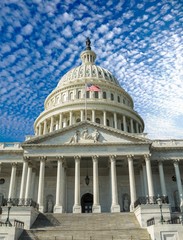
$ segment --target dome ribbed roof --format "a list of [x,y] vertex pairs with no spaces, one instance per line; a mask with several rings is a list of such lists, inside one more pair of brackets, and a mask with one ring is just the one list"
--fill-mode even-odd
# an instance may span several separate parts
[[87,48],[86,49],[86,50],[81,53],[80,57],[82,61],[82,64],[79,66],[72,69],[65,74],[60,80],[57,86],[57,87],[61,87],[63,85],[74,82],[81,79],[86,79],[101,80],[108,81],[117,85],[120,86],[119,82],[118,81],[112,74],[112,73],[107,70],[103,68],[98,66],[94,63],[96,58],[96,53],[91,50]]

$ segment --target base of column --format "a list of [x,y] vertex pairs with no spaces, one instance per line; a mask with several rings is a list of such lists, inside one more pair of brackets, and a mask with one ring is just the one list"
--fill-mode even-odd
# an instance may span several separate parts
[[73,213],[81,213],[81,206],[79,205],[74,205],[73,208]]
[[54,213],[63,213],[63,207],[58,205],[55,205],[54,208]]
[[44,213],[44,206],[40,206],[39,204],[39,211],[43,213]]
[[134,212],[134,204],[131,204],[130,207],[130,212]]
[[93,205],[92,208],[92,213],[101,213],[101,206],[99,205]]
[[116,205],[112,205],[111,208],[111,212],[114,213],[120,212],[120,207],[117,203]]

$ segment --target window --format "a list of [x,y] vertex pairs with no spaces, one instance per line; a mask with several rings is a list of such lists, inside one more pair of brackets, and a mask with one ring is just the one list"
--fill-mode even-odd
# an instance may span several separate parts
[[106,92],[103,92],[103,99],[106,99]]
[[86,93],[86,98],[89,98],[90,96],[90,92],[88,90]]
[[124,126],[122,122],[121,125],[121,130],[124,131]]
[[95,122],[96,120],[96,123],[100,124],[100,119],[98,118],[96,118]]
[[77,98],[80,99],[81,97],[81,91],[78,91],[78,92],[77,96],[78,94]]
[[79,117],[76,121],[76,122],[80,122],[81,121]]
[[120,104],[120,97],[118,95],[118,101]]
[[112,92],[111,94],[111,100],[113,101],[114,100],[114,96]]
[[66,100],[66,95],[64,94],[62,94],[62,101],[65,102]]
[[73,92],[71,92],[70,95],[70,100],[73,100]]
[[96,98],[100,97],[99,96],[99,93],[98,92],[94,92],[95,99]]

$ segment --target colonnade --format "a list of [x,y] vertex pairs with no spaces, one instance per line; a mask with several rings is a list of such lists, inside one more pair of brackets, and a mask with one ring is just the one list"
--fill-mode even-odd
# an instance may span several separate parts
[[[57,166],[56,189],[56,196],[55,201],[54,212],[61,213],[64,211],[63,204],[64,206],[64,187],[65,179],[64,170],[65,166],[64,166],[66,159],[63,157],[57,157]],[[34,185],[35,177],[35,171],[33,171],[31,162],[29,158],[24,160],[22,174],[19,199],[26,199],[32,197],[32,186]],[[120,212],[120,206],[118,202],[118,189],[116,169],[116,156],[113,155],[109,156],[110,170],[111,192],[111,212]],[[146,162],[142,166],[141,175],[144,186],[144,194],[149,196],[153,200],[154,194],[154,190],[150,157],[149,155],[142,156]],[[75,165],[74,188],[74,198],[73,213],[81,213],[81,207],[80,184],[80,168],[81,156],[74,156]],[[101,212],[101,207],[99,199],[99,183],[98,166],[98,162],[99,156],[92,156],[93,168],[93,205],[92,212],[97,213]],[[129,176],[130,197],[131,201],[130,207],[130,211],[134,211],[134,202],[137,200],[136,185],[134,170],[134,157],[131,155],[126,156],[128,162]],[[44,194],[45,172],[46,157],[40,157],[40,163],[39,176],[38,187],[37,202],[39,205],[39,210],[43,212],[44,210]],[[183,195],[181,179],[178,160],[174,160],[173,163],[175,171],[177,186],[180,198],[181,205],[183,208]],[[17,163],[13,163],[11,173],[9,191],[8,198],[14,198],[14,192],[16,177]],[[163,161],[158,161],[159,174],[160,178],[161,192],[162,196],[167,196],[167,192],[163,167]]]
[[[129,117],[124,115],[119,114],[115,112],[100,111],[92,109],[93,110],[87,110],[87,119],[90,119],[91,122],[102,124],[105,126],[110,126],[116,129],[118,129],[122,130],[126,132],[137,133],[141,133],[142,131],[142,127],[140,123],[132,118]],[[61,129],[69,125],[71,125],[70,126],[79,121],[84,121],[85,119],[85,111],[86,110],[82,109],[79,111],[72,111],[60,113],[59,115],[55,115],[50,117],[51,118],[46,119],[36,127],[36,135],[43,135],[49,132],[53,132],[55,130]],[[100,122],[96,122],[98,118]]]

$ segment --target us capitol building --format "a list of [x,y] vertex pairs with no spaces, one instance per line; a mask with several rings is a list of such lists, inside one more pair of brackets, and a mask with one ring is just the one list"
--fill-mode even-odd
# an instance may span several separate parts
[[[155,223],[153,229],[148,230],[151,235],[152,239],[164,239],[183,239],[183,234],[181,225],[183,204],[183,173],[183,140],[149,140],[144,132],[144,121],[134,109],[133,99],[120,85],[117,79],[107,70],[95,64],[96,54],[91,49],[90,39],[87,39],[85,49],[80,56],[82,62],[80,66],[73,68],[60,79],[57,86],[47,97],[44,104],[44,110],[35,121],[34,126],[35,136],[28,136],[23,143],[0,143],[0,204],[2,208],[1,221],[6,220],[8,208],[10,212],[10,220],[15,218],[25,222],[25,228],[29,229],[37,216],[32,209],[37,208],[37,212],[62,214],[73,213],[80,214],[85,213],[122,213],[130,212],[135,215],[141,227],[148,229],[147,221],[154,218],[155,222],[159,222],[160,218],[165,223],[161,225],[161,231]],[[173,219],[181,220],[176,224],[164,224]],[[7,207],[11,202],[11,207]]]

